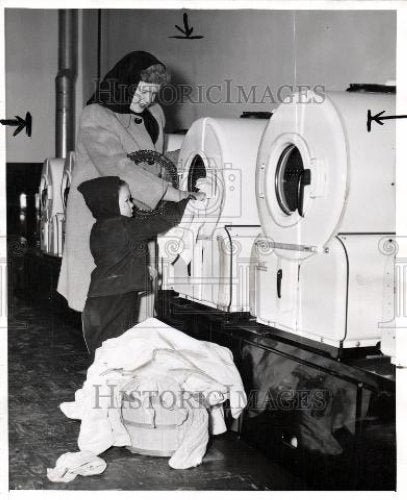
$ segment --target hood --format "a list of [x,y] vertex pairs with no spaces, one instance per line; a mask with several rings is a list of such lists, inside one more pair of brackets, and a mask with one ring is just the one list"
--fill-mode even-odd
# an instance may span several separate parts
[[83,196],[87,205],[95,219],[108,218],[120,216],[119,199],[119,190],[122,183],[121,179],[116,176],[105,176],[86,181],[80,184],[77,189]]
[[160,64],[165,67],[166,66],[151,54],[143,51],[133,51],[124,57],[110,70],[99,84],[97,90],[86,104],[98,103],[117,113],[130,113],[130,105],[135,91],[140,80],[140,72],[156,64]]

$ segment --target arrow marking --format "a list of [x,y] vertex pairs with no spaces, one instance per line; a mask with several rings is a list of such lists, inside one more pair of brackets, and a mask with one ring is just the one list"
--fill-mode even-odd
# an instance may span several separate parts
[[0,120],[0,124],[7,126],[17,126],[13,134],[14,137],[20,133],[25,127],[26,131],[27,137],[31,137],[32,127],[32,117],[30,113],[31,112],[27,112],[24,120],[20,116],[16,115],[14,119],[4,119]]
[[407,118],[407,115],[393,115],[383,116],[384,112],[386,111],[382,111],[374,115],[372,115],[371,111],[369,108],[367,115],[367,128],[368,132],[370,132],[372,123],[374,121],[380,125],[383,125],[383,121],[386,120],[394,119]]
[[184,27],[182,29],[180,26],[176,25],[175,26],[176,29],[181,32],[184,36],[177,35],[173,36],[168,37],[170,38],[183,39],[200,39],[204,38],[204,37],[200,35],[196,35],[192,36],[193,29],[194,28],[189,26],[188,17],[188,16],[185,12],[183,15],[183,23]]

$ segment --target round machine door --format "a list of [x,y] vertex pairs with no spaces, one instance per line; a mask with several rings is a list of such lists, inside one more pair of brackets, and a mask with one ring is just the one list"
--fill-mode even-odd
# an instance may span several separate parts
[[[287,102],[281,104],[270,120],[262,139],[257,160],[256,179],[256,198],[262,226],[267,236],[276,243],[276,247],[306,248],[322,249],[336,232],[392,232],[395,220],[394,198],[394,125],[386,123],[386,128],[378,126],[369,132],[366,125],[368,109],[393,111],[394,96],[378,94],[359,94],[343,92],[333,92],[322,96],[309,92],[291,96]],[[303,251],[302,256],[306,257],[309,253]]]

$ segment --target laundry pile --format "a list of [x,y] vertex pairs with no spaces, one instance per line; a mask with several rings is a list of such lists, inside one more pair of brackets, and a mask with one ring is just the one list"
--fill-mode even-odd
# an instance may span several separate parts
[[[130,451],[153,455],[170,456],[169,465],[176,469],[185,469],[199,465],[205,453],[210,433],[216,435],[226,431],[223,408],[223,403],[229,398],[231,415],[237,419],[248,402],[230,350],[214,343],[197,340],[154,318],[150,318],[129,330],[119,337],[107,340],[96,350],[94,363],[88,369],[87,378],[82,388],[75,392],[75,401],[62,403],[59,407],[68,418],[81,420],[78,442],[80,452],[61,455],[54,469],[48,469],[48,478],[52,481],[65,481],[74,479],[77,475],[100,474],[105,469],[97,456],[112,446],[127,446]],[[75,454],[79,457],[75,463]]]

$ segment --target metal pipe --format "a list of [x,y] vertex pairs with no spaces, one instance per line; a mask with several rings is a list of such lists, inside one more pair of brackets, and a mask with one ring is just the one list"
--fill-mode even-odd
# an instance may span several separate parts
[[57,158],[66,158],[68,152],[74,149],[75,129],[75,83],[77,71],[77,11],[72,9],[59,11],[58,21],[59,29],[58,64],[58,72],[55,80],[56,90],[56,120],[55,139],[56,143],[55,152]]

